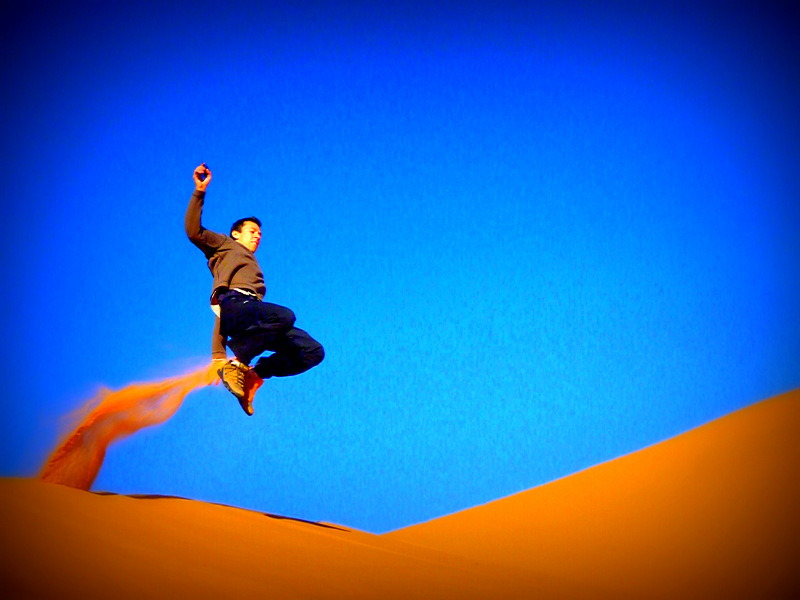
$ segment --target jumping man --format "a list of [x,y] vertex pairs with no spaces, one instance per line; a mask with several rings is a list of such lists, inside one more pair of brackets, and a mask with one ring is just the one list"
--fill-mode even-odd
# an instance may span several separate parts
[[[321,345],[303,330],[294,327],[295,315],[290,309],[262,301],[266,290],[262,271],[255,256],[261,237],[261,222],[255,217],[246,217],[238,220],[232,225],[229,236],[205,229],[200,222],[207,187],[211,180],[211,173],[204,163],[194,170],[195,190],[190,200],[185,217],[185,229],[190,240],[205,254],[213,279],[211,304],[216,316],[212,340],[212,358],[224,363],[218,372],[223,384],[238,400],[247,415],[253,415],[252,403],[255,394],[265,379],[299,374],[319,364],[324,359],[324,351]],[[273,354],[259,359],[254,367],[250,368],[250,361],[267,350]],[[235,354],[235,359],[227,360],[226,344]]]

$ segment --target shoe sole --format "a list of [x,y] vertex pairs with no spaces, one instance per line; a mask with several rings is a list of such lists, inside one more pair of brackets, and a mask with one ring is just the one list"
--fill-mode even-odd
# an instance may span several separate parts
[[246,402],[244,398],[239,400],[239,403],[243,410],[247,416],[252,416],[253,414],[252,406],[251,405],[249,410]]

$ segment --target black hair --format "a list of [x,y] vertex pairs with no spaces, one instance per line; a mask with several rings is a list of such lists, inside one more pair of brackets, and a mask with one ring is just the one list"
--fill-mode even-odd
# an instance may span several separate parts
[[259,219],[255,217],[247,217],[238,220],[231,225],[230,236],[234,232],[241,232],[243,225],[247,222],[252,222],[256,224],[260,229],[261,223]]

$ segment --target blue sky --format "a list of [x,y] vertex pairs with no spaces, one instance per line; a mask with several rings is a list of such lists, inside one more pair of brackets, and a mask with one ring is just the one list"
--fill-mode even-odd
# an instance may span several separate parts
[[747,405],[800,386],[800,220],[797,16],[783,2],[735,5],[628,3],[515,3],[371,6],[367,4],[198,3],[157,8],[142,6],[5,7],[0,26],[6,56],[0,158],[5,168],[1,210],[11,251],[2,263],[6,294],[4,362],[8,372],[1,409],[2,476],[33,475],[57,441],[60,419],[98,390],[183,372],[210,359],[210,279],[202,254],[184,237],[183,220],[195,166],[205,160],[213,170],[203,223],[222,232],[236,219],[253,213],[262,219],[264,237],[257,255],[265,273],[268,300],[293,308],[302,327],[325,345],[326,361],[303,376],[265,382],[249,419],[221,386],[195,392],[170,422],[113,445],[93,489],[184,496],[382,532],[509,495],[649,445]]

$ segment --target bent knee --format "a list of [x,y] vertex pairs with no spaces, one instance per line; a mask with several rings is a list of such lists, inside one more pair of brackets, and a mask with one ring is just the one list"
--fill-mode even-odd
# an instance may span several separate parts
[[284,308],[281,312],[279,316],[279,321],[282,327],[286,329],[287,331],[293,327],[296,321],[296,317],[294,312],[288,308]]
[[317,345],[305,353],[307,361],[312,367],[317,365],[323,361],[325,355],[323,347],[319,344],[315,344]]

